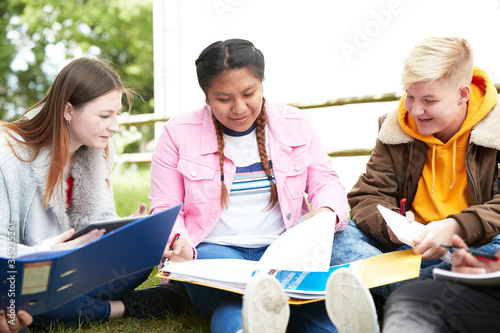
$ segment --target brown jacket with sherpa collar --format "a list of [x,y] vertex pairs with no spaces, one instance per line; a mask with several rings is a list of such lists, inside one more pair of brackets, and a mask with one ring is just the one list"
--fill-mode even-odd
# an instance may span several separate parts
[[[397,110],[388,115],[380,118],[380,133],[366,169],[348,195],[349,203],[351,207],[351,219],[355,221],[359,228],[386,246],[393,248],[401,246],[391,242],[386,225],[376,206],[380,204],[399,213],[399,203],[402,198],[407,198],[406,206],[410,208],[414,199],[418,184],[425,162],[428,147],[426,143],[415,139],[404,132],[398,122]],[[471,206],[457,214],[448,215],[456,220],[463,226],[466,233],[466,243],[471,246],[484,244],[500,233],[500,205],[498,159],[500,147],[500,106],[496,105],[484,118],[475,125],[471,132],[466,160],[467,178],[467,187],[471,202]]]

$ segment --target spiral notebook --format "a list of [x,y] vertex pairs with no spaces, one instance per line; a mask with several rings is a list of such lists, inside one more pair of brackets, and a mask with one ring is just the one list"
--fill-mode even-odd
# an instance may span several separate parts
[[[413,240],[418,237],[422,230],[424,229],[425,225],[415,221],[411,223],[406,219],[406,217],[391,210],[381,205],[377,205],[377,207],[386,222],[391,229],[401,242],[409,246],[413,247],[416,245]],[[446,253],[441,259],[446,261],[451,262],[451,252]]]
[[433,268],[433,275],[434,279],[447,280],[466,285],[482,287],[498,287],[500,284],[500,271],[493,272],[489,273],[479,274],[472,274],[456,272],[437,268]]

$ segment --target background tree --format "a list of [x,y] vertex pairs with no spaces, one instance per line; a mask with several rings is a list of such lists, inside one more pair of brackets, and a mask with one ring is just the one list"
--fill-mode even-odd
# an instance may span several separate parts
[[[154,85],[153,58],[152,0],[50,0],[1,0],[0,5],[0,71],[2,79],[0,83],[0,117],[4,120],[15,120],[28,107],[44,97],[54,77],[64,65],[72,59],[82,56],[96,57],[110,61],[121,75],[126,86],[136,89],[144,100],[136,99],[132,113],[153,113],[153,89]],[[153,137],[152,126],[143,126],[137,131],[143,135],[140,141],[126,147],[124,151],[136,151]]]

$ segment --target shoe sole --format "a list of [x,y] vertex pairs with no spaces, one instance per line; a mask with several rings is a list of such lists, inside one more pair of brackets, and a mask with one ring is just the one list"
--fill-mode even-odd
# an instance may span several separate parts
[[285,332],[287,327],[290,313],[288,302],[288,298],[285,294],[278,280],[272,276],[268,275],[255,275],[247,285],[243,296],[242,317],[243,333],[260,333],[269,332],[278,333]]
[[378,320],[375,307],[372,296],[359,275],[352,272],[347,268],[341,268],[334,271],[330,276],[327,282],[325,304],[327,312],[331,320],[336,327],[339,333],[368,333],[379,332]]

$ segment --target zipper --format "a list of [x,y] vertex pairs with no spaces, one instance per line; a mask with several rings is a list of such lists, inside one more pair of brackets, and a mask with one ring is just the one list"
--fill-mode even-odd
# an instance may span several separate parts
[[407,185],[408,170],[412,169],[411,168],[413,151],[412,152],[412,147],[410,143],[407,143],[408,150],[409,152],[408,165],[404,172],[403,177],[402,185],[402,189],[401,194],[399,199],[402,200],[400,199],[406,198],[406,193],[408,192],[406,183]]
[[473,187],[475,200],[475,204],[479,204],[479,201],[477,187],[475,181],[475,179],[473,178],[470,170],[469,157],[471,149],[468,149],[466,156],[466,161],[465,159],[466,165],[466,171],[468,176],[471,181]]

